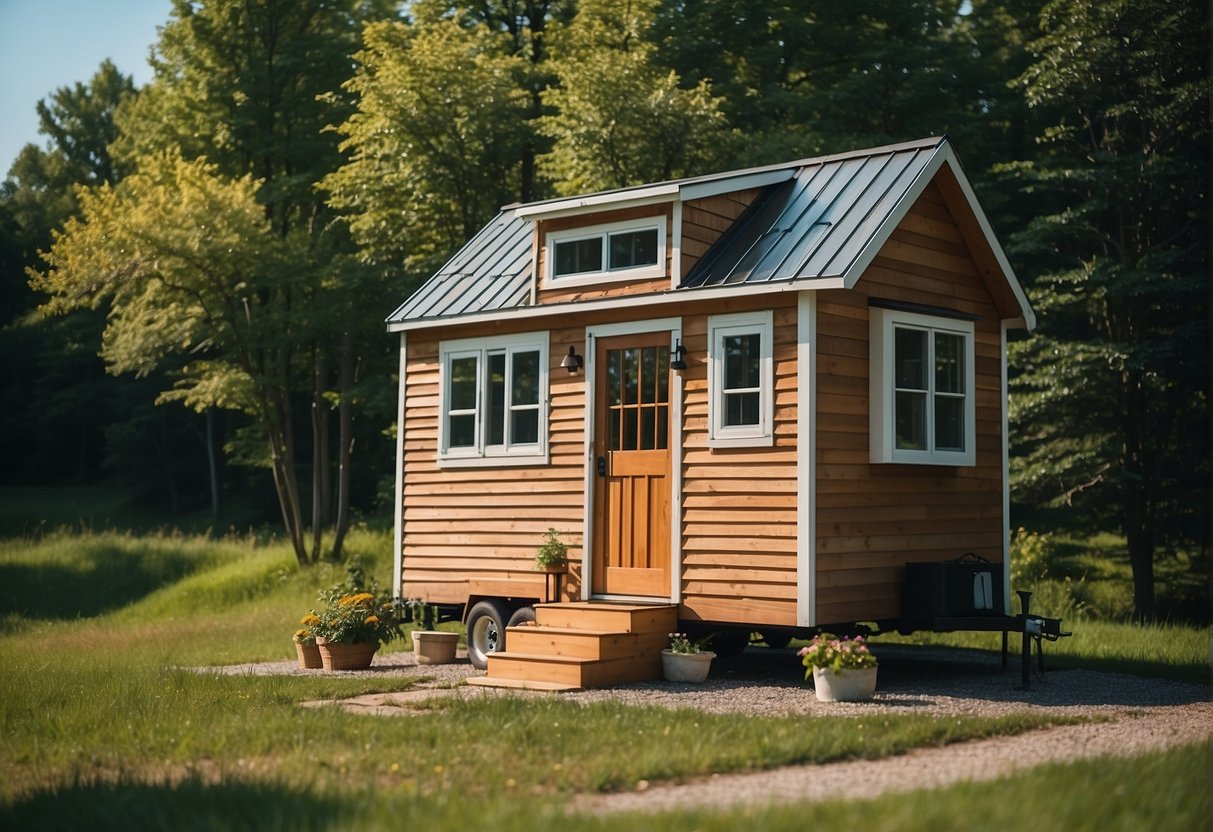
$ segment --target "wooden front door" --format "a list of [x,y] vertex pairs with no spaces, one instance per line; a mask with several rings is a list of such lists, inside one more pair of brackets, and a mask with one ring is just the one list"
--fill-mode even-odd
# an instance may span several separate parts
[[595,535],[593,553],[592,593],[599,595],[670,597],[670,378],[669,331],[599,339],[596,344],[595,481]]

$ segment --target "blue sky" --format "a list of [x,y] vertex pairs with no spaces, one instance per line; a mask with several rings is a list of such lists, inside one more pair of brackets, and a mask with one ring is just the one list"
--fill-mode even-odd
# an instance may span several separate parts
[[152,74],[147,62],[148,49],[157,39],[156,27],[169,20],[171,0],[0,0],[0,180],[4,177],[20,149],[27,143],[45,144],[45,138],[39,134],[35,104],[60,87],[88,81],[105,58],[111,59],[123,74],[132,75],[139,86],[149,81]]

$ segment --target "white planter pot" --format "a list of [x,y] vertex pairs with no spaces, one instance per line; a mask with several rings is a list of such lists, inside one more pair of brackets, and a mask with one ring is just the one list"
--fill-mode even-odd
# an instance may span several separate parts
[[844,702],[869,700],[874,696],[877,674],[877,667],[845,671],[839,674],[830,669],[825,669],[814,667],[813,674],[816,699],[825,702]]
[[676,653],[666,648],[662,653],[662,668],[664,678],[669,681],[699,683],[705,681],[708,675],[711,663],[715,656],[714,652],[688,653]]
[[458,638],[458,633],[439,631],[413,631],[412,636],[415,657],[417,664],[439,664],[454,663]]

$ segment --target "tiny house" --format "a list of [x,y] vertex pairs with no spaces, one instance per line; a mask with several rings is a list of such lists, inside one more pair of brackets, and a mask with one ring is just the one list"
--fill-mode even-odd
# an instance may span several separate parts
[[[793,632],[902,618],[906,564],[945,561],[968,552],[996,566],[996,613],[1008,613],[1007,331],[1033,328],[1033,313],[946,137],[762,167],[506,207],[386,321],[400,341],[394,582],[402,596],[424,599],[466,619],[472,661],[509,676],[504,655],[539,655],[532,632],[555,627],[640,627],[603,621],[601,615],[624,612],[664,636],[674,626],[786,639]],[[534,570],[534,553],[549,528],[575,547],[569,573],[555,578]],[[579,677],[583,685],[651,673],[651,637],[631,652],[597,660],[621,672]],[[548,650],[579,652],[548,636]]]

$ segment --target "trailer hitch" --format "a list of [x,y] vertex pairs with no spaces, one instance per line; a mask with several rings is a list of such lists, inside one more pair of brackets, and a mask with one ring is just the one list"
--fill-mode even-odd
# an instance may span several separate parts
[[[1017,590],[1021,603],[1021,614],[1015,618],[1022,633],[1022,651],[1021,655],[1022,677],[1022,690],[1030,690],[1030,661],[1032,640],[1036,641],[1039,672],[1043,674],[1045,669],[1043,647],[1043,640],[1055,641],[1063,637],[1069,637],[1073,633],[1061,630],[1061,620],[1029,614],[1031,591],[1025,590]],[[1003,630],[1003,641],[1002,664],[1005,671],[1007,660],[1007,631]]]

